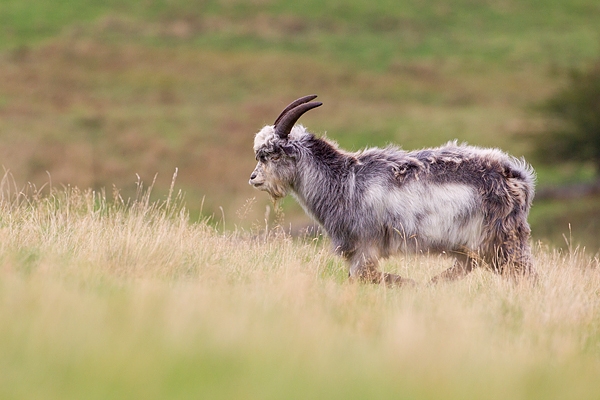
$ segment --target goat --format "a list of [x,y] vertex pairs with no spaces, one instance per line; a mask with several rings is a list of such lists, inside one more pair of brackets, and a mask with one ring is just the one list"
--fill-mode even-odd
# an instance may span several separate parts
[[349,279],[368,282],[401,285],[412,281],[393,274],[379,272],[378,261],[400,252],[427,252],[444,253],[454,256],[454,265],[431,280],[452,280],[465,275],[479,265],[488,265],[494,272],[510,276],[535,276],[529,242],[530,230],[527,219],[534,193],[535,173],[530,165],[497,149],[480,148],[452,142],[440,147],[406,152],[397,147],[370,148],[353,153],[342,150],[332,141],[317,137],[295,122],[306,112],[320,106],[322,102],[311,102],[318,96],[310,95],[298,99],[285,108],[272,125],[265,126],[255,135],[254,148],[257,164],[248,182],[257,189],[266,191],[275,201],[291,193],[307,213],[320,224],[331,240],[335,251],[349,263]]

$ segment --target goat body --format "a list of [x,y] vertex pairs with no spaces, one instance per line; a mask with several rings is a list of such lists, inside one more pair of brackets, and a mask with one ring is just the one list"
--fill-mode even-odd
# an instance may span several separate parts
[[275,199],[292,194],[308,214],[318,222],[332,240],[335,250],[349,262],[349,277],[366,281],[401,284],[407,281],[396,275],[378,272],[378,260],[400,252],[445,252],[457,258],[454,265],[433,280],[453,279],[466,274],[479,264],[487,264],[496,272],[514,276],[534,273],[529,242],[530,230],[527,219],[534,192],[534,170],[523,160],[512,157],[497,149],[485,149],[451,142],[441,147],[408,152],[395,147],[373,148],[354,153],[343,151],[332,141],[316,137],[300,125],[293,125],[303,113],[322,104],[310,101],[317,96],[306,96],[289,105],[273,126],[265,126],[255,136],[254,149],[258,162],[249,182],[258,189],[266,191]]

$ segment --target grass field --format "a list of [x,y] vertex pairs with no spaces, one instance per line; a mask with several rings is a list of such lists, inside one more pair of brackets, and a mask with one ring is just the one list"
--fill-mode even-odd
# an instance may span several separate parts
[[[3,0],[0,15],[0,161],[20,181],[42,186],[50,177],[54,183],[110,191],[115,184],[125,197],[135,195],[137,175],[150,182],[156,173],[155,200],[166,196],[175,167],[192,217],[197,219],[202,204],[203,216],[225,214],[228,229],[261,221],[268,199],[253,192],[246,182],[254,162],[251,150],[252,136],[263,124],[270,123],[284,105],[300,95],[317,92],[326,106],[302,121],[316,133],[325,133],[350,150],[395,142],[407,149],[436,145],[455,139],[482,146],[498,146],[518,156],[530,154],[529,144],[518,135],[540,121],[531,106],[551,94],[563,82],[569,68],[584,65],[600,55],[600,8],[595,0],[455,1],[450,5],[444,1],[373,2],[364,0],[291,2],[275,0],[241,1],[93,1]],[[574,204],[547,203],[533,209],[532,222],[535,239],[549,239],[556,245],[564,245],[561,236],[571,228],[575,239],[595,252],[600,246],[599,208]],[[549,167],[532,160],[539,174],[539,186],[591,180],[590,168]],[[309,222],[291,201],[284,204],[288,222],[302,226]],[[257,197],[257,208],[245,221],[237,213],[251,197]]]
[[[266,212],[267,196],[252,190],[246,182],[254,166],[252,135],[297,96],[317,92],[325,106],[303,118],[304,125],[352,150],[395,142],[407,149],[438,145],[453,138],[481,146],[495,146],[527,158],[531,150],[519,133],[541,122],[531,106],[559,88],[571,67],[584,65],[600,55],[600,6],[596,0],[525,0],[393,1],[168,0],[97,1],[1,0],[0,13],[0,164],[8,171],[0,182],[0,399],[212,398],[277,399],[281,398],[520,399],[599,399],[600,366],[600,211],[597,198],[563,202],[535,202],[531,215],[539,280],[536,285],[511,283],[482,269],[455,283],[430,286],[423,284],[451,263],[442,257],[406,256],[384,262],[384,268],[423,283],[419,287],[395,289],[347,283],[345,265],[330,252],[327,238],[292,238],[286,234],[309,223],[293,201],[283,202],[284,215]],[[594,180],[589,166],[558,165],[550,167],[532,159],[541,186]]]
[[[191,223],[178,201],[152,202],[143,188],[135,201],[125,202],[92,192],[73,189],[52,190],[52,195],[24,197],[13,193],[5,178],[0,209],[0,393],[2,399],[207,398],[274,399],[278,398],[513,399],[598,399],[597,378],[600,373],[600,264],[575,248],[565,254],[538,247],[536,253],[539,282],[515,284],[482,269],[455,283],[397,289],[348,283],[344,264],[330,253],[327,240],[293,240],[276,229],[220,233],[205,221]],[[410,256],[387,261],[383,267],[424,283],[450,263],[439,257]]]

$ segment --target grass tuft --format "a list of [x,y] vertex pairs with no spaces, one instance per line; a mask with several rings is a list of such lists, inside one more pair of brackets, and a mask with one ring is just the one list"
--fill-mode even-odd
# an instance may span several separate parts
[[[138,195],[131,200],[73,187],[15,190],[8,175],[3,179],[0,213],[0,397],[5,398],[163,398],[167,397],[254,398],[308,397],[349,398],[484,398],[489,399],[596,398],[600,361],[600,263],[575,247],[565,252],[536,247],[536,262],[540,275],[537,284],[515,284],[482,269],[455,283],[397,289],[348,283],[344,264],[329,251],[327,240],[294,240],[277,228],[265,231],[220,231],[206,221],[191,222],[179,197],[151,201],[151,190],[138,183]],[[383,268],[423,282],[450,263],[441,257],[409,256],[386,261]]]

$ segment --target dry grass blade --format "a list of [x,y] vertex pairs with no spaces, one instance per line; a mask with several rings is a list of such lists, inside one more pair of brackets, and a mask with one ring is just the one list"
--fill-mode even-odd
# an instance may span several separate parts
[[[104,194],[75,188],[53,189],[50,194],[24,195],[5,179],[0,211],[0,353],[0,395],[7,398],[33,395],[31,382],[49,398],[75,398],[91,394],[120,398],[134,392],[149,398],[172,397],[185,393],[216,398],[236,397],[241,392],[252,398],[276,398],[290,392],[339,398],[376,394],[380,397],[393,397],[402,392],[414,398],[561,398],[575,394],[577,398],[594,398],[600,365],[600,265],[579,250],[566,254],[541,248],[535,250],[540,277],[536,285],[516,285],[481,268],[457,283],[392,290],[380,286],[348,284],[342,261],[332,256],[324,241],[296,241],[276,229],[266,236],[245,232],[218,232],[205,221],[190,224],[184,208],[174,199],[150,202],[146,188],[133,200],[110,202]],[[412,256],[388,261],[384,267],[423,282],[444,267],[445,258]]]

